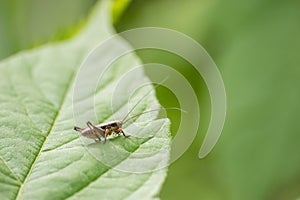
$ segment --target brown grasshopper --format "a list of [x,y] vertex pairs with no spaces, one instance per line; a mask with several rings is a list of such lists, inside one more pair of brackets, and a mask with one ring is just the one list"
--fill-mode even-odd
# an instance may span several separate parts
[[[82,136],[95,140],[95,142],[100,142],[102,136],[104,139],[104,144],[106,141],[108,136],[114,133],[118,135],[122,134],[127,138],[130,136],[125,134],[122,128],[122,125],[134,118],[149,112],[157,111],[163,109],[174,109],[183,111],[182,109],[176,108],[161,108],[149,110],[138,114],[128,118],[129,115],[144,98],[148,95],[149,95],[152,89],[144,95],[132,108],[123,119],[123,120],[112,121],[104,123],[98,125],[94,125],[89,121],[86,123],[88,127],[86,128],[82,128],[75,126],[74,125],[74,130],[80,132]],[[154,88],[155,89],[165,81],[167,79],[164,79],[161,83],[157,84]]]
[[[133,116],[127,119],[128,116],[145,97],[150,94],[150,92],[154,89],[152,89],[144,95],[133,107],[122,120],[116,121],[112,121],[104,123],[98,125],[94,125],[89,121],[86,123],[88,127],[86,128],[82,128],[75,126],[74,125],[74,130],[80,132],[82,136],[95,140],[95,142],[100,142],[102,137],[104,138],[104,142],[106,142],[108,136],[114,133],[118,135],[123,134],[126,138],[130,136],[129,135],[125,135],[124,131],[122,129],[122,125],[126,123],[128,121],[143,114],[155,111],[162,109],[173,109],[171,108],[163,108],[155,109],[143,112],[139,114]],[[155,89],[165,81],[167,79],[164,79],[161,83],[157,84],[154,88]]]
[[74,130],[80,132],[82,136],[95,140],[95,142],[100,142],[102,137],[104,138],[104,142],[106,142],[108,136],[114,133],[118,135],[122,134],[127,138],[131,135],[126,135],[125,134],[122,128],[122,125],[131,119],[146,113],[156,111],[162,109],[173,109],[171,108],[158,108],[160,109],[155,109],[143,112],[139,114],[133,116],[127,119],[125,118],[127,118],[129,114],[133,109],[126,115],[123,120],[112,121],[104,123],[98,125],[94,125],[89,121],[86,123],[88,127],[89,128],[82,128],[75,126],[74,125]]

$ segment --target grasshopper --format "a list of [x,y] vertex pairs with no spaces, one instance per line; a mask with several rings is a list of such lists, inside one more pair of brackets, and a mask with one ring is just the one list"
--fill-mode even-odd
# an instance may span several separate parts
[[[118,136],[122,133],[125,138],[127,138],[131,135],[126,135],[122,129],[122,125],[134,118],[149,112],[157,111],[163,109],[173,109],[182,111],[186,112],[185,111],[179,108],[161,108],[149,110],[138,114],[128,118],[130,114],[136,107],[146,96],[150,94],[150,92],[154,89],[152,89],[144,95],[132,108],[126,115],[122,120],[119,120],[107,122],[98,125],[94,125],[89,121],[86,123],[88,127],[86,128],[81,128],[76,126],[75,125],[73,129],[78,132],[80,132],[82,136],[95,140],[95,142],[99,142],[101,141],[101,137],[104,138],[104,144],[106,141],[108,136],[114,133]],[[161,83],[157,84],[154,88],[155,89],[163,83],[166,79],[161,82]]]
[[[130,136],[125,134],[122,128],[122,125],[126,123],[128,121],[143,114],[164,109],[178,109],[176,108],[161,108],[149,110],[133,116],[129,118],[128,117],[129,115],[136,107],[153,89],[152,89],[144,95],[133,107],[122,120],[112,121],[104,123],[98,125],[94,125],[89,121],[86,123],[88,127],[86,128],[82,128],[75,126],[74,125],[74,130],[80,132],[82,136],[95,140],[95,142],[99,142],[101,141],[101,137],[104,138],[104,144],[106,141],[108,136],[114,133],[118,135],[123,134],[126,138]],[[163,83],[159,83],[153,88],[155,89],[160,85]],[[162,81],[164,82],[166,79]]]
[[113,133],[117,134],[118,136],[122,133],[125,138],[127,138],[131,135],[126,135],[123,130],[122,127],[123,124],[132,119],[143,114],[155,111],[162,109],[174,109],[172,108],[157,108],[159,109],[154,109],[143,112],[126,119],[127,118],[129,114],[133,109],[126,115],[123,120],[119,120],[113,121],[108,122],[97,125],[93,125],[89,120],[87,123],[88,128],[82,128],[75,126],[74,125],[74,130],[80,132],[82,136],[95,140],[95,142],[100,142],[102,136],[104,139],[104,143],[106,142],[107,138],[107,136],[111,135]]

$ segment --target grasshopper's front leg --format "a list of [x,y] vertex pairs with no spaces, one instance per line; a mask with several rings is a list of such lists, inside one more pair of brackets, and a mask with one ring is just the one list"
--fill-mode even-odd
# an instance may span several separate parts
[[[104,137],[104,130],[95,126],[89,121],[88,120],[87,125],[95,136],[95,143],[96,142],[100,142],[101,140],[101,136]],[[98,140],[96,140],[97,137]],[[106,141],[106,138],[105,139]]]
[[125,134],[122,128],[118,128],[116,132],[118,133],[122,133],[125,138],[127,138],[131,136],[129,135],[125,135]]

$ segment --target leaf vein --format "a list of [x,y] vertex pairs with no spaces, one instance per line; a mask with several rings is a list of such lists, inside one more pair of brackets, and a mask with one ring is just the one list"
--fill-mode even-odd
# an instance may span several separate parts
[[17,181],[21,184],[22,182],[21,181],[16,175],[13,171],[8,165],[4,159],[0,156],[0,158],[4,164],[5,164],[7,168],[12,174]]
[[70,80],[69,82],[68,80],[69,86],[68,84],[63,94],[63,97],[59,105],[60,105],[54,117],[54,119],[46,136],[39,150],[37,155],[31,164],[31,165],[22,184],[19,188],[18,192],[17,193],[16,199],[19,199],[20,197],[20,195],[24,185],[28,179],[32,170],[33,170],[35,164],[38,158],[42,152],[43,147],[45,144],[49,135],[52,131],[57,120],[61,110],[66,98],[67,98],[68,93],[71,87],[76,74],[75,72],[76,70],[74,69],[71,75]]
[[[68,197],[65,197],[66,199],[76,195],[78,193],[86,188],[94,182],[96,181],[102,176],[109,171],[113,169],[114,168],[108,168],[104,170],[103,173],[98,176],[97,176],[92,180],[78,190]],[[135,151],[130,152],[133,153],[137,150],[138,150],[140,146],[144,143],[145,143],[151,139],[153,138],[148,138],[147,140],[136,147],[137,148],[133,150]],[[126,158],[122,160],[121,159],[119,163],[114,166],[116,166],[126,159]],[[90,153],[89,151],[88,153],[93,157]]]

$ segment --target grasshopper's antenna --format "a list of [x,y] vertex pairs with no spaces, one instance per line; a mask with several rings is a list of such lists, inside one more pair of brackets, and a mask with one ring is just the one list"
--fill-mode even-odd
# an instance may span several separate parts
[[[124,122],[129,115],[136,107],[145,97],[149,95],[151,91],[153,91],[152,87],[141,99],[137,102],[127,114],[123,119],[122,121]],[[165,78],[159,83],[155,86],[154,85],[154,90],[159,86],[163,84],[169,77],[168,76]]]
[[186,111],[182,109],[174,107],[166,108],[161,107],[161,108],[154,109],[143,112],[133,116],[129,118],[124,121],[123,120],[123,124],[124,124],[128,121],[134,118],[144,114],[147,113],[155,111],[164,110],[179,110],[186,113]]

